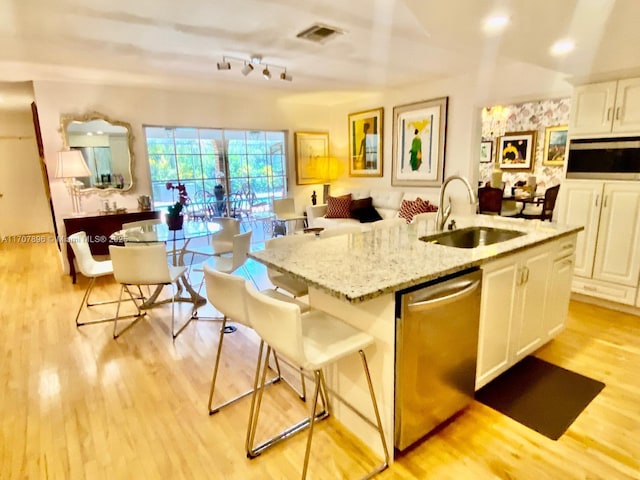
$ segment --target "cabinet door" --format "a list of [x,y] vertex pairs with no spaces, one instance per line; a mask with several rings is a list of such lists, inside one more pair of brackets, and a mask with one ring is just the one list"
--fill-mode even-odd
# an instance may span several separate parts
[[597,242],[598,246],[594,266],[593,278],[606,281],[634,287],[638,286],[638,275],[640,271],[640,184],[607,182],[604,187],[604,198]]
[[543,341],[543,323],[547,293],[547,284],[549,279],[551,252],[548,246],[531,252],[519,263],[521,272],[517,282],[517,304],[519,311],[514,317],[514,357],[518,360],[541,345]]
[[614,111],[613,132],[632,132],[637,133],[640,129],[640,78],[633,78],[619,81],[617,86],[615,107]]
[[514,260],[506,259],[506,261],[500,261],[486,265],[483,269],[483,278],[478,351],[476,379],[476,390],[505,370],[509,365],[511,325],[511,319],[514,312],[515,286],[517,267]]
[[543,335],[547,338],[552,338],[562,331],[565,327],[571,292],[571,284],[573,275],[574,259],[573,254],[571,256],[560,258],[553,261],[548,285],[547,298],[543,323]]
[[575,87],[572,99],[572,107],[569,130],[572,135],[578,134],[597,133],[607,133],[611,131],[614,114],[614,109],[617,81],[612,81]]
[[591,277],[593,272],[593,264],[596,248],[596,242],[598,234],[598,225],[602,201],[603,181],[579,181],[565,181],[561,187],[562,195],[558,212],[558,222],[563,224],[584,226],[584,230],[578,233],[576,249],[575,274],[580,276]]

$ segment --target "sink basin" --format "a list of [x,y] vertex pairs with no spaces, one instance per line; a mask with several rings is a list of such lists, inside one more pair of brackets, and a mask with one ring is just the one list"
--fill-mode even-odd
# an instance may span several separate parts
[[430,243],[432,243],[459,248],[474,248],[503,242],[526,234],[524,232],[479,226],[477,227],[470,227],[441,233],[420,238],[420,240]]

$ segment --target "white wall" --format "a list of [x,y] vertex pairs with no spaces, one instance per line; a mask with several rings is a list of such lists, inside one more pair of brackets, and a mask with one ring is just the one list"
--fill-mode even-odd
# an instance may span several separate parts
[[0,195],[0,235],[17,235],[48,232],[53,232],[53,227],[44,186],[31,111],[27,110],[19,112],[0,111]]

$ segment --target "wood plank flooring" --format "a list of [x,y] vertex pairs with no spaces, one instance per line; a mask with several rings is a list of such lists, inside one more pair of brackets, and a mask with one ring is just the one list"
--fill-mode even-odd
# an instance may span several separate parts
[[[76,328],[73,320],[87,282],[81,275],[76,286],[61,272],[56,244],[0,244],[0,347],[2,362],[0,366],[0,479],[299,479],[306,437],[302,434],[250,461],[243,452],[248,398],[210,417],[206,407],[219,326],[218,322],[192,322],[174,343],[169,332],[170,306],[154,309],[115,342],[111,337],[112,323]],[[640,318],[573,301],[567,330],[535,354],[540,358],[607,383],[605,388],[558,441],[552,441],[477,402],[416,447],[398,457],[395,464],[377,479],[640,479]],[[309,479],[358,478],[379,460],[334,420],[321,422],[314,438]],[[226,336],[217,394],[224,399],[250,387],[257,350],[256,336],[240,327],[237,332]],[[282,383],[266,390],[260,438],[305,414],[305,408]],[[98,282],[96,299],[115,299],[119,287],[109,280]],[[249,275],[263,288],[266,281],[262,265],[248,262]],[[112,313],[112,305],[99,309],[96,315]],[[181,320],[189,313],[185,305],[176,314]],[[209,306],[202,308],[201,315],[214,313]]]

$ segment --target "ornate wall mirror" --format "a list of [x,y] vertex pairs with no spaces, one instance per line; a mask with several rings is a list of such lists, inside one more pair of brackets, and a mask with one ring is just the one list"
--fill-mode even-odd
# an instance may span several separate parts
[[121,121],[114,120],[98,112],[93,112],[83,115],[62,115],[61,120],[61,133],[65,147],[80,150],[93,176],[76,179],[84,184],[80,189],[81,192],[112,190],[125,191],[133,188],[133,139],[131,125]]

